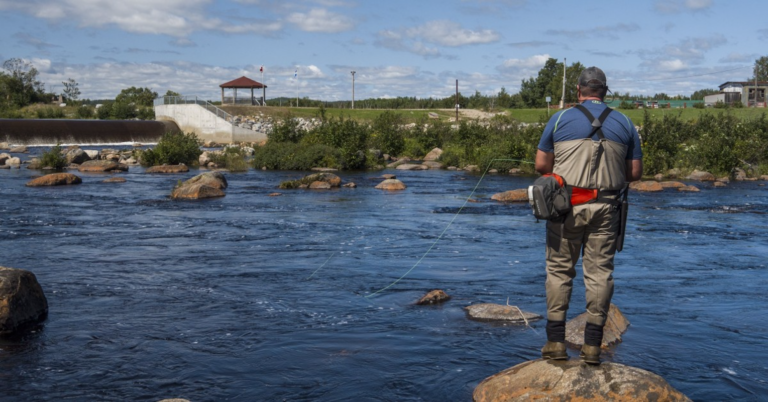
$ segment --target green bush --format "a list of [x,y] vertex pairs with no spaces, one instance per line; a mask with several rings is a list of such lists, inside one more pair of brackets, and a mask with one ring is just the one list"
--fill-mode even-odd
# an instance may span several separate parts
[[276,123],[271,132],[267,134],[268,138],[270,142],[288,142],[297,143],[303,138],[306,133],[306,131],[299,128],[299,119],[292,117],[290,114],[285,116],[282,120]]
[[630,101],[623,101],[619,104],[618,108],[624,110],[634,109],[636,108],[634,103]]
[[43,167],[48,167],[52,168],[56,170],[61,170],[66,167],[68,163],[66,157],[62,153],[61,146],[58,144],[42,154],[40,166]]
[[106,120],[110,118],[111,117],[111,113],[113,102],[109,101],[111,102],[106,102],[100,106],[97,110],[97,115],[98,119],[102,120]]
[[370,127],[366,124],[362,124],[350,119],[342,117],[329,119],[308,132],[302,140],[302,144],[308,145],[317,144],[325,145],[334,149],[338,150],[338,155],[339,167],[343,169],[362,169],[366,167],[367,153],[367,146],[370,133]]
[[370,135],[370,146],[383,152],[395,156],[400,155],[405,146],[404,133],[403,125],[404,121],[402,115],[390,111],[386,111],[377,116],[372,123],[372,132]]
[[60,119],[65,117],[63,110],[59,107],[45,107],[36,110],[36,114],[39,119]]
[[267,144],[256,149],[254,155],[253,164],[254,168],[259,169],[266,167],[267,169],[288,170],[309,170],[314,167],[324,167],[341,168],[339,161],[340,157],[340,152],[332,147],[321,144],[299,144],[288,142],[279,143],[273,142],[267,142]]
[[139,107],[137,114],[137,118],[140,120],[153,120],[155,119],[155,115],[154,108],[152,107],[141,107],[140,109]]
[[79,119],[89,119],[93,118],[94,112],[93,108],[91,106],[87,105],[80,105],[76,110],[76,114]]
[[200,148],[201,143],[196,134],[192,133],[185,134],[179,131],[165,132],[154,149],[148,149],[141,154],[140,161],[143,166],[153,166],[165,164],[176,164],[197,165],[199,157],[202,152]]
[[705,103],[702,102],[692,103],[692,107],[698,109],[705,109],[706,107]]
[[220,167],[225,168],[232,172],[243,172],[247,171],[249,166],[245,159],[245,153],[242,148],[236,146],[224,148],[224,152],[210,154],[210,160]]
[[117,120],[126,120],[133,119],[137,117],[136,107],[132,104],[123,102],[116,102],[112,104],[110,114],[110,118]]

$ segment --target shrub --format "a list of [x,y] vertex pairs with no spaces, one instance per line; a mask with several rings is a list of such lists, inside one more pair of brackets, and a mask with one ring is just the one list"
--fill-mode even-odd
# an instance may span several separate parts
[[231,147],[226,147],[222,153],[216,153],[210,154],[210,159],[218,166],[227,169],[232,172],[244,172],[248,170],[248,165],[245,159],[245,153],[242,148],[235,146]]
[[298,119],[294,118],[288,113],[282,120],[277,122],[270,133],[268,133],[268,138],[270,142],[288,142],[297,143],[303,138],[306,133],[306,131],[300,129]]
[[64,113],[62,109],[57,107],[56,108],[52,107],[43,107],[45,108],[40,108],[36,110],[36,114],[38,118],[43,119],[56,119],[65,117]]
[[140,158],[142,166],[152,166],[164,164],[179,164],[196,165],[202,152],[200,149],[201,143],[196,134],[192,133],[185,134],[179,131],[169,131],[163,135],[154,149],[149,149],[143,152]]
[[698,109],[705,109],[706,107],[705,103],[701,102],[696,102],[698,103],[693,103],[692,107]]
[[61,170],[66,167],[68,163],[66,157],[62,153],[61,145],[57,144],[48,151],[44,152],[41,157],[40,167],[48,167],[52,168],[56,170]]
[[154,108],[152,107],[142,107],[138,109],[138,112],[136,117],[140,120],[153,120],[155,119],[155,115]]
[[636,108],[634,103],[629,101],[623,101],[619,104],[618,108],[623,110],[634,109]]
[[121,102],[116,102],[112,104],[110,114],[110,118],[117,120],[126,120],[133,119],[137,117],[136,109],[134,105],[129,103]]
[[320,144],[299,144],[288,142],[279,143],[273,142],[268,142],[267,144],[256,149],[254,155],[253,164],[254,168],[259,169],[265,167],[269,169],[288,170],[308,170],[314,167],[325,167],[340,168],[339,157],[339,151],[326,145]]
[[89,119],[93,118],[94,112],[93,108],[91,106],[85,105],[80,105],[76,110],[76,114],[78,118],[83,119]]
[[106,102],[100,106],[97,110],[97,115],[98,119],[102,120],[106,120],[110,118],[111,117],[111,113],[113,102]]
[[721,101],[717,101],[714,105],[714,108],[726,108],[727,106],[725,102]]
[[392,155],[400,155],[405,146],[403,125],[404,121],[402,116],[391,111],[386,111],[375,118],[372,125],[372,132],[370,136],[371,143],[371,147],[378,149],[385,153]]

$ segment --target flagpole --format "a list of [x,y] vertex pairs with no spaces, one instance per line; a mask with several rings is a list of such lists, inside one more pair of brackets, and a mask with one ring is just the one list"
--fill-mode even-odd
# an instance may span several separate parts
[[260,69],[261,71],[262,87],[263,91],[262,100],[262,106],[266,106],[265,91],[264,73],[263,64]]
[[299,85],[297,75],[297,69],[296,69],[295,73],[297,92],[296,102],[297,100],[296,106],[298,109],[299,105]]

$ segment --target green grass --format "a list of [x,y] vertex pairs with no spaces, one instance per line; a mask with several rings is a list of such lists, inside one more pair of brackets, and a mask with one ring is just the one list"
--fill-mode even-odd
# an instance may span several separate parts
[[[739,119],[759,117],[762,113],[768,113],[768,109],[762,108],[749,108],[719,109],[711,108],[703,109],[687,108],[685,109],[648,109],[618,110],[626,115],[638,126],[642,121],[646,110],[655,118],[661,118],[665,115],[670,115],[679,116],[684,120],[696,120],[704,113],[714,114],[716,115],[722,112],[728,112]],[[542,117],[547,121],[546,109],[510,109],[506,112],[516,120],[529,123],[539,122]],[[617,105],[610,105],[615,108]],[[550,116],[554,111],[551,111]]]
[[[342,116],[360,122],[370,122],[383,113],[388,110],[402,116],[406,123],[414,123],[419,121],[424,118],[428,118],[428,113],[436,113],[444,120],[455,115],[451,112],[443,110],[427,109],[420,109],[416,110],[408,109],[350,109],[326,108],[326,118],[333,118]],[[293,117],[309,118],[318,117],[319,108],[311,107],[290,108],[284,107],[225,106],[221,108],[228,113],[235,115],[249,116],[256,115],[260,112],[265,115],[274,117],[279,119],[290,113]]]

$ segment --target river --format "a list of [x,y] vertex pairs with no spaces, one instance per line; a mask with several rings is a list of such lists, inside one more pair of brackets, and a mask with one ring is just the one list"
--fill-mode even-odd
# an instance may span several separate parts
[[[333,190],[276,190],[280,181],[302,177],[304,172],[258,171],[225,174],[230,184],[225,198],[188,202],[171,201],[168,197],[173,185],[198,173],[148,176],[141,167],[131,167],[122,184],[100,183],[110,175],[76,173],[84,179],[82,185],[47,188],[24,187],[39,172],[26,169],[0,170],[0,242],[2,249],[0,265],[34,271],[47,296],[51,312],[42,326],[22,335],[0,340],[0,400],[155,400],[176,397],[197,401],[316,400],[468,401],[475,386],[485,378],[514,365],[539,357],[545,339],[544,320],[525,326],[477,322],[467,319],[462,307],[476,303],[508,303],[532,312],[545,315],[544,226],[532,217],[527,204],[500,204],[490,200],[491,194],[527,186],[532,178],[487,174],[474,193],[479,202],[469,203],[457,214],[481,175],[446,171],[339,172],[344,182],[354,181],[359,187]],[[701,192],[632,193],[626,249],[617,255],[614,300],[631,323],[623,342],[604,355],[604,359],[652,371],[694,400],[764,400],[768,395],[768,218],[768,190],[759,182],[739,182],[722,189],[698,182]],[[435,287],[444,290],[454,298],[440,306],[414,306],[418,298]],[[395,173],[409,189],[388,193],[373,189],[382,173]],[[579,266],[569,319],[584,311],[584,287]],[[401,277],[423,257],[422,261],[396,285],[372,297],[367,297]]]

